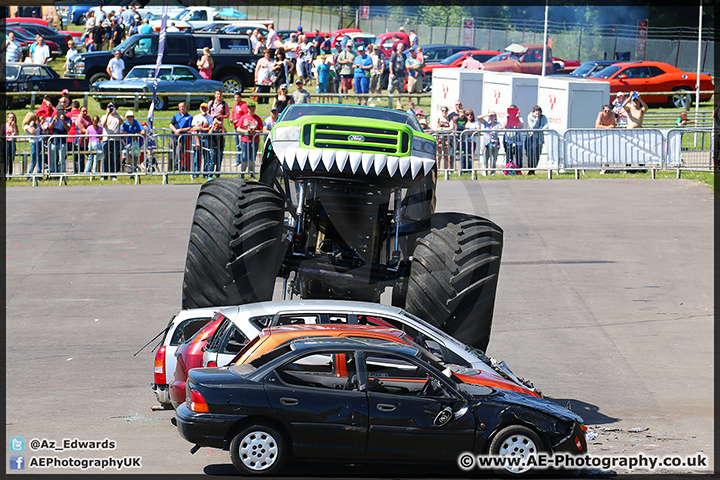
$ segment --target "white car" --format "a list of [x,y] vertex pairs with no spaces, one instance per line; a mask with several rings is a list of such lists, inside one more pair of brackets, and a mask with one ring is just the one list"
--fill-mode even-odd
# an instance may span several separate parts
[[534,392],[538,392],[531,383],[516,376],[505,364],[487,356],[482,352],[461,342],[430,324],[398,307],[365,302],[334,300],[300,300],[294,301],[263,302],[216,309],[226,317],[209,340],[203,352],[203,366],[223,366],[230,362],[250,340],[256,337],[263,328],[280,325],[315,324],[360,324],[393,327],[404,331],[410,338],[448,363],[472,368],[489,373],[498,374],[509,380]]

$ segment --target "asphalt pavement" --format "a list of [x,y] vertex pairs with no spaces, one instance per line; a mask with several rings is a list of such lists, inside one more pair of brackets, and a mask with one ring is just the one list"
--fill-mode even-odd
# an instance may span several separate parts
[[[535,181],[440,181],[437,211],[458,211],[488,216],[505,230],[505,240],[489,355],[506,361],[515,373],[532,381],[547,397],[572,407],[598,436],[588,443],[591,455],[706,455],[713,467],[714,281],[713,193],[706,185],[690,180],[609,179]],[[149,349],[132,355],[159,332],[179,309],[186,248],[199,184],[32,187],[6,188],[6,455],[24,455],[26,471],[37,473],[235,474],[227,452],[206,448],[193,455],[170,421],[172,411],[151,412],[156,402],[151,390],[154,354]],[[461,474],[456,468],[406,470],[299,464],[294,472],[301,476],[385,475],[436,476]],[[128,469],[29,468],[42,457],[73,458],[141,457],[141,467]],[[113,440],[115,449],[56,450],[63,440]],[[11,451],[10,439],[23,437],[24,452]],[[32,439],[49,440],[37,450],[30,449]],[[677,472],[709,472],[702,468],[679,468]]]

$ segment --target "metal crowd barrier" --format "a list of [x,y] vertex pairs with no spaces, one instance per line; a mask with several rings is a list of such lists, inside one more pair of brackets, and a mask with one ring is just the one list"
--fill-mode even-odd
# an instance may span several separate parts
[[[681,169],[713,170],[713,130],[706,128],[674,128],[665,130],[653,129],[570,129],[561,134],[553,130],[509,129],[452,131],[448,130],[430,131],[436,139],[437,146],[436,159],[439,173],[447,178],[454,173],[470,173],[472,180],[481,175],[528,173],[532,171],[546,171],[550,178],[553,171],[578,170],[653,170],[676,169],[679,177]],[[27,177],[35,185],[40,178],[59,178],[61,185],[69,177],[103,177],[132,176],[138,184],[142,175],[163,175],[163,183],[168,183],[168,175],[202,176],[207,177],[221,175],[255,176],[259,170],[259,160],[267,134],[259,132],[251,137],[253,142],[243,142],[242,137],[247,136],[237,132],[202,134],[193,133],[176,135],[164,128],[156,128],[153,143],[146,135],[134,134],[102,135],[99,143],[87,135],[14,136],[4,142],[7,156],[15,159],[7,173],[8,178]],[[543,140],[534,146],[533,138]],[[514,166],[507,166],[512,159]]]

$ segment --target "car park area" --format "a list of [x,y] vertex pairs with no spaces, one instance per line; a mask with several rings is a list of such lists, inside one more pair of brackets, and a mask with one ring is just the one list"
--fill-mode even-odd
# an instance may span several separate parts
[[[588,453],[603,455],[685,455],[706,454],[712,470],[714,424],[713,397],[714,352],[713,339],[713,193],[707,186],[690,180],[608,180],[596,181],[439,181],[437,209],[487,216],[503,227],[506,239],[488,353],[503,360],[543,389],[544,396],[563,407],[567,402],[597,436],[588,441]],[[194,455],[171,423],[172,411],[150,411],[157,401],[151,390],[153,353],[149,347],[133,357],[179,311],[185,252],[199,185],[115,185],[8,189],[6,203],[6,430],[8,438],[43,439],[113,440],[117,447],[109,452],[25,450],[26,459],[48,454],[63,457],[140,456],[142,468],[119,473],[235,475],[226,451],[204,448]],[[461,476],[459,469],[300,464],[289,475],[342,477],[346,475]],[[43,470],[43,473],[81,473],[79,469]]]

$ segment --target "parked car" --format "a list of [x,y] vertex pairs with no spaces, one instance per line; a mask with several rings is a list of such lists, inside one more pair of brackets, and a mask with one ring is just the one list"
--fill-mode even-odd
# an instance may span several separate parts
[[423,68],[423,72],[426,76],[426,81],[431,82],[432,70],[447,68],[459,68],[467,57],[469,53],[472,53],[474,59],[482,63],[486,62],[489,59],[501,53],[493,50],[467,50],[467,49],[450,56],[437,63],[428,64]]
[[[63,55],[68,51],[67,41],[74,37],[69,33],[63,33],[59,32],[51,25],[45,25],[35,22],[26,21],[20,17],[14,17],[16,18],[5,19],[4,25],[0,22],[0,26],[17,26],[24,29],[33,35],[42,35],[45,40],[54,42],[59,46]],[[31,19],[35,21],[39,19]]]
[[[168,18],[166,24],[169,27],[173,22],[178,30],[183,31],[201,28],[214,23],[217,10],[211,7],[195,6],[191,6],[184,9],[171,18]],[[151,26],[155,32],[159,32],[161,27],[161,19],[149,21]]]
[[337,43],[341,42],[345,34],[355,32],[361,32],[361,30],[356,28],[343,28],[345,29],[340,29],[333,31],[330,35],[331,47],[334,51]]
[[[530,74],[541,75],[543,70],[543,44],[524,44],[512,44],[507,47],[504,52],[483,62],[483,65],[486,71],[511,72]],[[546,48],[546,57],[545,70],[546,76],[554,73],[551,48]]]
[[472,50],[472,47],[440,44],[432,44],[428,45],[422,45],[423,52],[426,64],[437,64],[451,56],[464,51]]
[[[29,92],[35,91],[39,92],[60,91],[66,88],[71,92],[88,92],[88,80],[61,78],[53,69],[46,65],[14,62],[8,62],[5,66],[5,92],[26,92],[28,95],[9,95],[5,96],[8,106],[23,107],[29,104],[30,98]],[[40,101],[41,97],[36,97],[36,104]],[[54,104],[60,96],[58,95],[53,100]]]
[[252,53],[250,37],[246,34],[234,33],[228,33],[192,32],[198,57],[202,56],[202,51],[204,47],[209,47],[214,64],[212,78],[223,82],[225,92],[230,93],[241,92],[246,87],[254,86],[254,72],[257,61],[261,56]]
[[552,58],[553,66],[553,70],[555,74],[566,74],[572,71],[576,68],[580,66],[580,60],[563,60],[559,58],[554,57]]
[[263,302],[223,308],[220,312],[228,319],[220,326],[205,350],[203,358],[203,365],[208,366],[213,362],[221,366],[230,362],[246,343],[256,337],[263,328],[286,325],[309,324],[335,324],[368,325],[397,328],[405,332],[412,339],[437,355],[445,362],[479,370],[487,373],[498,374],[524,388],[537,392],[532,383],[518,377],[504,364],[465,344],[421,319],[400,308],[368,302],[312,300],[301,301]]
[[[611,95],[621,92],[637,91],[641,94],[644,101],[649,104],[664,104],[672,107],[688,109],[696,96],[689,94],[695,90],[697,74],[683,71],[667,63],[648,61],[616,63],[593,74],[589,78],[609,82]],[[711,91],[715,89],[710,74],[700,72],[700,91]],[[678,92],[670,95],[646,95],[645,92]],[[699,95],[701,101],[709,100],[712,96],[712,92]]]
[[367,47],[369,44],[373,43],[376,37],[374,34],[362,32],[348,32],[343,36],[348,38],[348,41],[352,40],[353,44],[353,48],[356,52],[359,46]]
[[[35,39],[35,34],[31,33],[19,26],[10,25],[6,27],[6,33],[13,31],[15,34],[16,40],[21,44],[23,51],[23,55],[24,57],[28,55],[30,46],[37,41]],[[45,42],[49,49],[51,58],[60,56],[62,52],[58,44],[52,41],[46,39]]]
[[588,77],[597,72],[603,69],[608,66],[618,63],[617,61],[601,61],[598,60],[594,61],[588,61],[583,63],[578,67],[569,73],[568,75],[578,77]]
[[392,55],[393,36],[397,35],[399,39],[404,41],[408,45],[410,45],[409,37],[407,33],[400,31],[394,32],[388,32],[380,34],[376,37],[375,44],[376,50],[382,53],[385,58],[388,58]]
[[65,30],[58,31],[55,27],[46,20],[32,17],[11,17],[9,18],[4,18],[0,19],[0,25],[4,24],[6,26],[28,24],[35,25],[46,28],[46,35],[53,35],[60,34],[65,36],[69,36],[76,39],[76,40],[82,36],[82,32]]
[[[162,64],[157,77],[155,104],[155,110],[167,109],[169,105],[185,101],[188,93],[204,93],[211,97],[217,89],[224,89],[223,83],[216,80],[207,80],[201,77],[195,68],[184,65],[174,65]],[[134,66],[123,80],[101,81],[92,84],[91,89],[93,93],[113,94],[112,96],[104,95],[93,95],[103,109],[111,100],[116,106],[134,104],[138,93],[152,93],[155,80],[155,64]],[[208,99],[202,97],[191,97],[191,102],[198,105]],[[152,100],[152,96],[139,99],[140,104],[149,104]],[[192,105],[188,105],[189,110]]]
[[[587,446],[582,417],[548,400],[480,385],[467,384],[436,362],[424,358],[417,349],[392,343],[362,339],[313,339],[294,341],[277,356],[265,355],[248,364],[191,370],[188,378],[186,402],[177,409],[173,420],[181,436],[198,448],[205,446],[229,450],[232,463],[242,475],[277,475],[290,455],[297,459],[411,462],[456,464],[460,453],[465,452],[538,458],[540,452],[553,453],[586,454]],[[508,473],[520,473],[532,467],[508,467]]]

